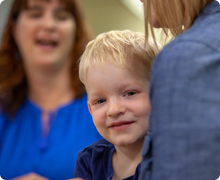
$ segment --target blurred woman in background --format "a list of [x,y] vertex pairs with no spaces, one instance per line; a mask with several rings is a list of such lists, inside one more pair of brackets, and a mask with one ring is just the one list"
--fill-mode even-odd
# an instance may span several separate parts
[[8,20],[4,29],[0,49],[0,155],[0,174],[3,179],[10,179],[15,178],[16,180],[33,179],[37,179],[41,180],[48,179],[59,180],[71,178],[73,175],[76,157],[78,151],[88,145],[100,138],[100,136],[94,126],[87,108],[87,98],[84,87],[80,81],[78,75],[77,61],[83,51],[86,44],[91,38],[91,34],[88,30],[82,11],[82,7],[77,0],[14,0],[9,16]]

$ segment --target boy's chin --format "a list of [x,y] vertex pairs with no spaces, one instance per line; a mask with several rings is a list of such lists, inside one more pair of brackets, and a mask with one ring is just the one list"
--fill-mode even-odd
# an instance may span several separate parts
[[114,146],[121,147],[130,147],[136,144],[137,142],[138,141],[130,140],[121,140],[123,141],[118,141],[114,143],[116,145]]
[[119,147],[124,148],[126,148],[138,146],[142,146],[144,141],[144,136],[143,138],[137,139],[130,139],[124,140],[126,139],[119,141],[119,140],[114,142],[113,144],[118,147],[121,148]]

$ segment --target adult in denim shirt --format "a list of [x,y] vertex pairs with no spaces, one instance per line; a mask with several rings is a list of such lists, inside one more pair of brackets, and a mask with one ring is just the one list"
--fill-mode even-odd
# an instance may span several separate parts
[[[141,170],[140,180],[214,180],[218,178],[220,174],[220,6],[218,1],[212,0],[141,0],[144,2],[146,19],[149,23],[150,27],[163,28],[166,32],[170,30],[175,39],[163,48],[155,60],[152,67],[150,96],[152,105],[152,111],[150,117],[150,126],[149,133],[145,138],[145,142],[143,150],[143,160]],[[150,29],[146,28],[146,39],[148,38]]]

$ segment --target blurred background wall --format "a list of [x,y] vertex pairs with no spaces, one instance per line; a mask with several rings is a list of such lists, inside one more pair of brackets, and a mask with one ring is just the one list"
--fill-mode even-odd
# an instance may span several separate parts
[[144,34],[144,22],[143,7],[142,3],[138,0],[82,0],[86,13],[87,18],[92,26],[93,30],[96,35],[101,32],[103,32],[111,30],[120,30],[129,29],[134,31],[143,32]]
[[8,13],[12,0],[5,0],[1,3],[0,8],[0,40],[1,38],[1,37],[4,25],[7,17]]
[[[88,19],[89,23],[91,26],[95,35],[104,32],[111,30],[121,30],[128,29],[144,33],[144,27],[143,8],[142,3],[138,0],[81,0],[85,10],[87,19]],[[1,3],[0,8],[0,40],[2,33],[2,29],[5,23],[12,0],[5,0]]]

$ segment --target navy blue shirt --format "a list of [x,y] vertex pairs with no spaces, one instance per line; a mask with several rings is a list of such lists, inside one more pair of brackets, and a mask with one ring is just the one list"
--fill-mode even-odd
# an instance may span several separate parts
[[72,178],[74,173],[74,169],[78,151],[101,138],[94,125],[90,114],[87,107],[87,96],[80,97],[50,113],[50,130],[48,134],[42,134],[41,115],[42,110],[30,101],[28,99],[18,111],[13,121],[8,120],[4,115],[0,114],[0,176],[4,179],[11,179],[28,173],[33,172],[52,180],[62,180]]
[[[80,177],[86,180],[111,180],[112,176],[113,176],[112,159],[113,154],[115,150],[115,146],[104,139],[101,139],[89,146],[82,150],[78,153],[77,160],[75,168],[74,177]],[[139,164],[134,175],[129,177],[123,180],[137,180],[140,166],[140,164]]]

